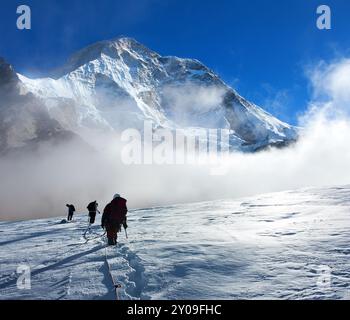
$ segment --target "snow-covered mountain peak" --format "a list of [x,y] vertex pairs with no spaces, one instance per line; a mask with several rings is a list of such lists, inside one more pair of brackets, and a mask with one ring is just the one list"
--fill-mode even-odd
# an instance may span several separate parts
[[131,38],[120,37],[110,40],[102,41],[91,45],[75,53],[62,68],[42,79],[31,79],[19,74],[18,76],[24,88],[45,102],[49,113],[63,127],[78,134],[87,130],[110,130],[118,132],[128,128],[142,129],[145,120],[153,121],[155,127],[180,128],[191,133],[193,128],[216,129],[227,129],[231,131],[230,144],[233,150],[252,151],[273,145],[284,146],[297,139],[297,129],[282,122],[241,96],[210,69],[197,60],[168,56],[162,56]]
[[123,37],[120,37],[110,40],[101,41],[91,45],[79,51],[71,56],[63,67],[56,70],[52,76],[54,78],[59,78],[73,71],[86,64],[92,63],[94,60],[103,61],[107,58],[114,60],[119,60],[124,58],[128,54],[136,59],[146,60],[160,57],[158,54],[131,38]]

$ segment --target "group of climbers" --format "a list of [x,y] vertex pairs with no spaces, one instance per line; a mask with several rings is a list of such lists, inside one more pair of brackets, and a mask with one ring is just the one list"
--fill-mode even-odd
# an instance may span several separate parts
[[[126,205],[127,201],[126,199],[122,198],[119,194],[115,194],[112,201],[106,205],[102,215],[101,224],[102,228],[106,230],[108,241],[108,245],[117,245],[117,235],[121,230],[122,225],[126,231],[128,227],[127,222],[127,214],[128,210]],[[93,201],[87,206],[89,218],[89,226],[95,223],[96,215],[101,212],[98,209],[98,205],[97,201]],[[76,210],[73,204],[67,204],[68,212],[68,221],[71,221]]]

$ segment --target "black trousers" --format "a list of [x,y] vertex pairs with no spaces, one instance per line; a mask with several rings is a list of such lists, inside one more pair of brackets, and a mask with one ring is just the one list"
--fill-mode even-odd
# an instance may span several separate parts
[[73,213],[69,213],[68,216],[68,221],[71,221],[73,217]]
[[95,223],[96,213],[97,212],[89,212],[90,222],[90,224],[94,224]]
[[108,241],[108,245],[116,245],[117,243],[117,237],[118,231],[119,233],[121,229],[121,225],[118,223],[107,223],[106,225],[106,229]]

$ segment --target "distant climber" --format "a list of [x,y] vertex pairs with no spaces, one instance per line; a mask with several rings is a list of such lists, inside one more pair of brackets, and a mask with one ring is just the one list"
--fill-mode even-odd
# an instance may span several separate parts
[[70,221],[72,221],[74,213],[76,210],[74,206],[75,205],[70,204],[66,204],[66,206],[68,209],[68,216],[67,220]]
[[87,208],[89,212],[89,223],[94,225],[97,212],[100,213],[98,210],[98,205],[97,201],[93,201],[95,202],[91,202],[87,207]]
[[121,231],[121,225],[126,229],[128,228],[127,223],[127,217],[126,217],[128,210],[126,204],[127,200],[123,198],[118,194],[116,194],[111,202],[105,207],[102,218],[102,228],[105,228],[107,232],[108,245],[117,245],[117,233]]

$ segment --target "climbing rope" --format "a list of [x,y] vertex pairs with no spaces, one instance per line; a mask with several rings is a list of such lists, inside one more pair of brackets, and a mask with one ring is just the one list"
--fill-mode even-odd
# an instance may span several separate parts
[[84,236],[85,241],[86,240],[85,244],[89,242],[89,241],[93,241],[94,240],[99,239],[105,236],[106,232],[103,234],[97,234],[93,237],[87,238],[89,237]]
[[[107,251],[108,246],[106,244],[105,251],[105,260],[108,267],[108,271],[113,284],[113,286],[115,293],[116,296],[116,300],[120,300],[119,291],[122,287],[121,284],[117,283],[116,282],[112,274],[112,271],[111,266],[108,260]],[[89,224],[83,235],[83,236],[86,241],[87,242],[96,239],[104,237],[106,235],[107,231],[106,231],[101,235],[98,234],[92,231],[90,222]],[[96,236],[92,238],[88,238],[87,236],[87,232],[96,234]]]
[[[86,242],[90,242],[89,241],[104,237],[106,234],[106,230],[103,234],[99,234],[93,231],[91,227],[91,223],[89,223],[87,229],[84,231],[83,236],[86,241]],[[95,237],[89,238],[87,236],[88,231],[91,234],[95,234]]]
[[88,226],[83,235],[84,237],[85,238],[88,231],[92,232],[91,231],[91,225],[89,222]]

